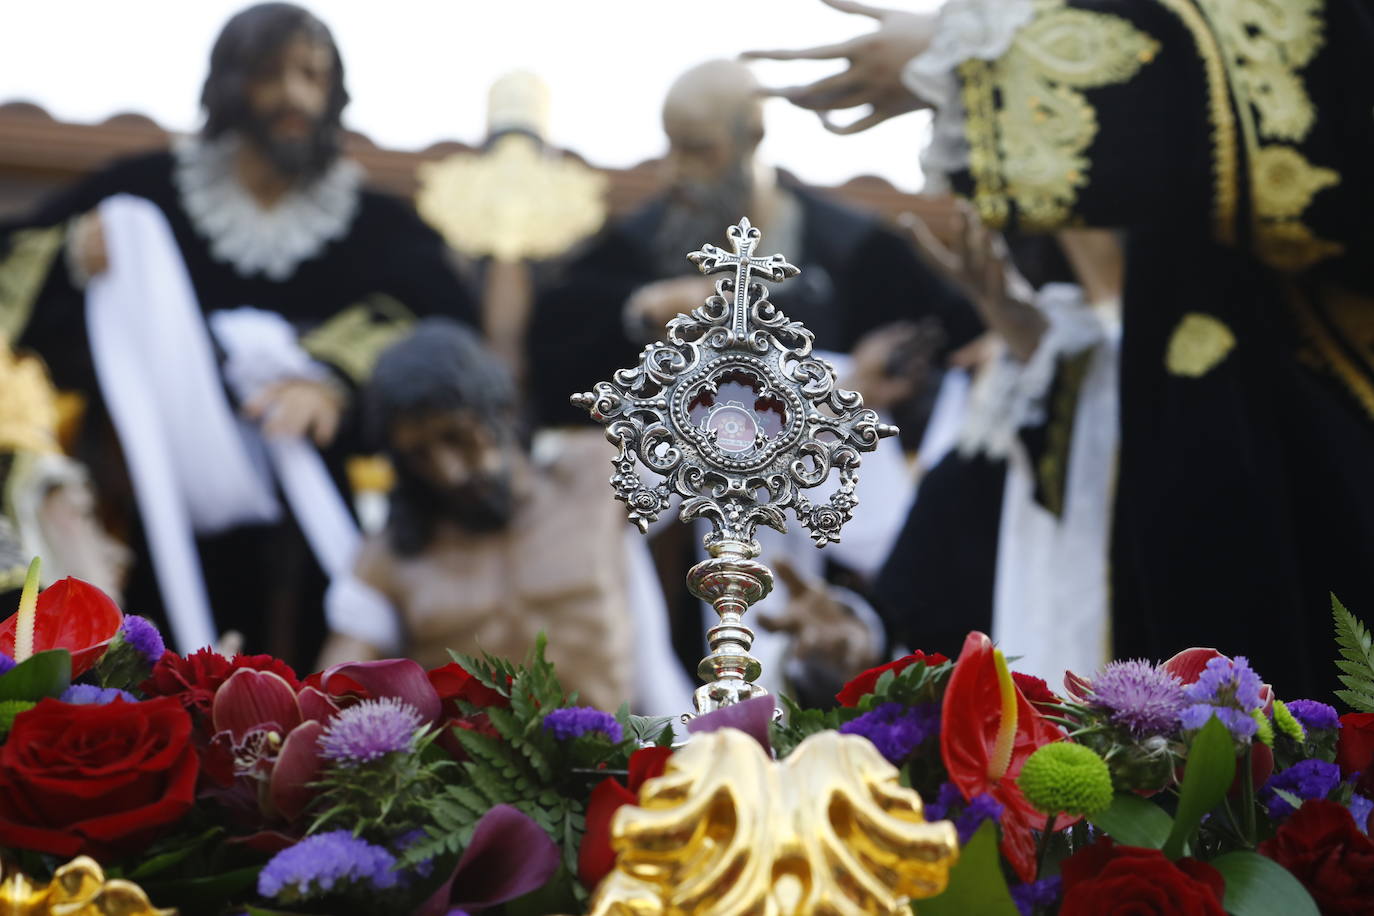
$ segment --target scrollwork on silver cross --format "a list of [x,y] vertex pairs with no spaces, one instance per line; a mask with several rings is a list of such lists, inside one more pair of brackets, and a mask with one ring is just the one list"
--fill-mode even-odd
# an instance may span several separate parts
[[[607,437],[620,448],[611,484],[642,531],[669,505],[673,493],[682,496],[681,519],[708,518],[715,527],[706,544],[724,540],[751,543],[760,523],[785,532],[784,510],[790,507],[819,546],[839,540],[841,528],[853,513],[860,455],[897,430],[880,422],[858,393],[839,388],[833,368],[813,354],[813,334],[775,308],[759,276],[778,283],[800,272],[781,255],[755,256],[761,233],[745,219],[727,230],[733,253],[709,244],[687,256],[705,274],[724,273],[711,296],[689,315],[680,315],[667,324],[666,340],[645,347],[638,366],[617,371],[613,379],[571,399],[607,427]],[[819,485],[838,471],[839,488],[828,500],[815,504],[802,491]],[[643,481],[636,469],[636,462],[663,479],[654,485]]]

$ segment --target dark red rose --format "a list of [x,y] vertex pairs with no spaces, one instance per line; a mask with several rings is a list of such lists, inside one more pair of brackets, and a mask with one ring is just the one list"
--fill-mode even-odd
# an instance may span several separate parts
[[1336,759],[1344,776],[1348,777],[1355,772],[1361,774],[1355,789],[1367,796],[1374,796],[1374,713],[1349,713],[1341,717]]
[[936,666],[948,661],[948,657],[937,652],[927,656],[922,650],[917,650],[914,654],[865,671],[847,683],[836,696],[836,700],[843,706],[848,707],[856,706],[863,696],[872,693],[882,675],[889,670],[895,674],[920,661],[929,666]]
[[1225,882],[1220,873],[1209,865],[1187,858],[1172,862],[1159,850],[1117,845],[1105,835],[1064,861],[1061,867],[1064,897],[1059,916],[1110,916],[1114,914],[1155,914],[1175,916],[1226,916],[1222,904]]
[[244,668],[275,673],[288,682],[294,690],[299,690],[301,684],[294,671],[284,662],[270,655],[237,655],[231,660],[208,648],[203,648],[184,658],[168,650],[155,666],[149,678],[140,685],[140,689],[149,696],[176,696],[186,709],[208,718],[216,691],[236,671]]
[[1048,712],[1053,713],[1057,711],[1057,705],[1061,702],[1060,698],[1049,689],[1046,681],[1040,678],[1018,672],[1012,672],[1011,676],[1024,697],[1042,713]]
[[604,780],[595,787],[588,802],[585,824],[586,829],[579,848],[578,875],[585,888],[592,889],[614,868],[616,854],[610,844],[612,819],[621,806],[628,804],[637,804],[639,790],[647,780],[662,775],[673,752],[669,747],[649,747],[636,750],[629,759],[628,787],[613,778]]
[[118,700],[106,705],[71,705],[48,699],[16,717],[11,735],[0,750],[0,845],[40,851],[64,858],[87,854],[104,861],[135,854],[189,811],[194,799],[199,763],[191,737],[192,721],[177,699],[168,697],[133,704]]
[[[101,590],[79,579],[68,577],[53,584],[37,596],[33,648],[35,652],[65,647],[71,654],[72,678],[79,677],[98,662],[122,624],[123,616],[116,604]],[[15,641],[18,616],[17,612],[0,623],[0,651],[11,657],[15,655]]]
[[1308,889],[1324,916],[1374,916],[1374,841],[1360,831],[1348,809],[1337,803],[1324,800],[1309,800],[1281,826],[1274,837],[1260,844],[1259,851],[1287,869]]

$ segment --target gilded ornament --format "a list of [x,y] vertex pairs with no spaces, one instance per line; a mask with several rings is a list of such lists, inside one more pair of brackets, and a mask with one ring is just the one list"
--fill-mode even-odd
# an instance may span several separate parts
[[718,916],[747,913],[769,916],[853,916],[910,914],[910,901],[941,894],[958,854],[957,834],[949,821],[926,823],[919,794],[900,785],[898,771],[865,739],[828,730],[809,737],[785,760],[774,762],[753,738],[735,729],[700,734],[670,759],[665,774],[643,785],[638,806],[622,806],[612,823],[612,845],[618,854],[616,869],[598,886],[590,911],[595,916]]
[[0,400],[0,450],[55,453],[60,451],[56,436],[58,417],[56,392],[49,379],[46,368],[38,358],[17,356],[0,336],[0,391],[5,395]]
[[300,345],[310,355],[334,366],[358,384],[366,382],[381,352],[409,331],[415,321],[413,313],[392,296],[376,294],[364,301],[348,307],[303,336]]
[[1017,34],[1011,49],[991,65],[992,81],[1002,101],[996,116],[998,159],[1008,195],[1018,208],[1021,226],[1032,231],[1059,228],[1071,217],[1079,189],[1087,184],[1091,163],[1086,153],[1100,130],[1095,109],[1085,96],[1086,90],[1127,82],[1159,53],[1159,43],[1118,16],[1067,7],[1065,0],[1037,0],[1035,18]]
[[1169,340],[1166,353],[1166,367],[1172,375],[1191,378],[1200,378],[1221,362],[1235,346],[1236,340],[1233,333],[1225,323],[1210,315],[1193,312],[1185,315],[1176,327]]
[[36,885],[20,871],[7,869],[0,887],[0,911],[7,916],[176,916],[176,910],[154,908],[143,890],[133,883],[122,879],[107,880],[100,866],[92,858],[81,856],[57,869],[46,888]]
[[607,177],[574,159],[545,150],[540,141],[525,133],[506,133],[483,153],[456,153],[438,162],[421,164],[417,172],[420,184],[416,202],[420,215],[436,228],[456,251],[475,257],[493,257],[500,260],[545,259],[560,255],[578,241],[597,231],[605,220]]
[[1340,175],[1332,169],[1313,166],[1298,150],[1285,146],[1275,145],[1262,148],[1254,158],[1254,182],[1257,188],[1264,188],[1264,195],[1257,195],[1255,204],[1258,215],[1272,219],[1285,219],[1299,217],[1310,204],[1315,194],[1325,188],[1339,184]]

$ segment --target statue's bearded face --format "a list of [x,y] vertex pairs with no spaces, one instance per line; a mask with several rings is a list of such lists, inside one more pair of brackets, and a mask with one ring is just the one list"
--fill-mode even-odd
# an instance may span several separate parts
[[317,171],[322,148],[331,148],[330,140],[322,134],[333,129],[328,123],[327,112],[334,79],[333,51],[329,45],[304,33],[298,33],[283,45],[282,51],[251,77],[246,86],[247,117],[242,129],[247,138],[286,176],[296,178]]
[[469,409],[450,410],[422,410],[405,413],[394,419],[390,429],[390,450],[402,473],[423,484],[435,501],[432,507],[436,515],[453,521],[472,532],[495,531],[507,526],[515,511],[513,483],[516,447],[512,436]]

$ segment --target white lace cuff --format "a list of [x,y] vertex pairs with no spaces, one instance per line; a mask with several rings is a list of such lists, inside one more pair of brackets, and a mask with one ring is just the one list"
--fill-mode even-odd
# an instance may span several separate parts
[[959,85],[956,72],[959,65],[970,59],[992,60],[1004,54],[1011,45],[1017,32],[1031,20],[1034,14],[1032,0],[948,0],[941,8],[933,37],[927,50],[907,63],[903,75],[904,82],[911,91],[935,108],[932,138],[921,156],[930,192],[948,190],[948,175],[967,166],[968,149],[964,134],[964,111],[959,96]]

